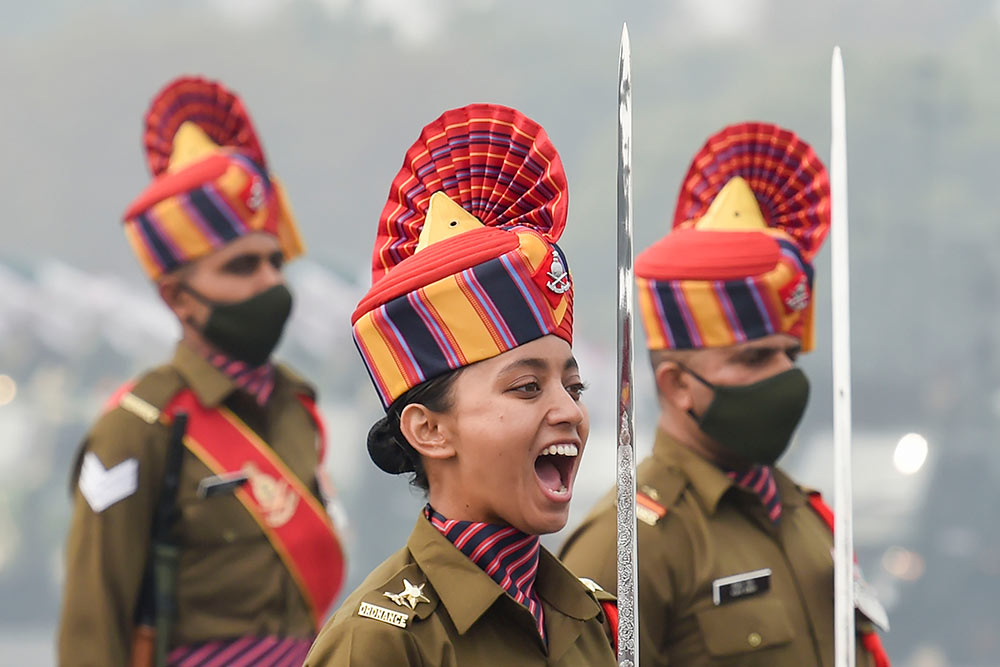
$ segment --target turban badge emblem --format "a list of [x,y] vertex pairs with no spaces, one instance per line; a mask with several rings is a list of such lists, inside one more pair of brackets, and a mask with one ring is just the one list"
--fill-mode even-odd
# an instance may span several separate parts
[[570,287],[570,277],[558,253],[554,251],[552,261],[547,275],[551,279],[545,284],[551,291],[557,294],[563,294],[569,291]]

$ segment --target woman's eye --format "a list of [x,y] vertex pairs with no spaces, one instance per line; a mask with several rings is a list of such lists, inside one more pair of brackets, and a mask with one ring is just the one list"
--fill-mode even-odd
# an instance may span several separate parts
[[519,393],[526,394],[530,394],[537,393],[541,388],[538,382],[531,381],[515,387],[514,386],[514,391]]
[[580,400],[582,393],[587,389],[587,385],[583,383],[574,383],[566,387],[566,390],[571,396],[574,400]]

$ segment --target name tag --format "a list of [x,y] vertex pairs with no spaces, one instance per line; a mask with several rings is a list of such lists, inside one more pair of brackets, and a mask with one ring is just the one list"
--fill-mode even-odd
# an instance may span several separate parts
[[197,494],[199,498],[209,498],[232,493],[248,481],[249,477],[244,471],[237,471],[206,477],[200,480],[197,489]]
[[740,599],[764,593],[770,589],[770,578],[772,573],[770,569],[767,568],[720,578],[713,581],[713,601],[716,606],[728,603]]

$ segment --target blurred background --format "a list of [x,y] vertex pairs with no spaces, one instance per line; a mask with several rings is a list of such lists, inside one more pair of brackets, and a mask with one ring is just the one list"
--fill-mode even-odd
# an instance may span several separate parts
[[[618,42],[622,21],[628,19],[633,45],[635,245],[641,249],[666,232],[681,176],[706,137],[729,122],[753,119],[783,123],[829,158],[829,60],[834,43],[844,47],[847,81],[852,272],[856,540],[861,564],[890,612],[889,652],[899,666],[994,665],[1000,661],[1000,541],[994,511],[1000,498],[1000,455],[992,440],[1000,418],[1000,338],[997,334],[1000,277],[996,155],[1000,152],[1000,1],[846,0],[821,6],[789,0],[697,0],[609,2],[498,0],[4,0],[0,5],[0,180],[4,211],[0,247],[0,664],[51,665],[69,507],[68,472],[76,447],[107,396],[128,377],[168,358],[179,330],[137,266],[120,229],[120,213],[149,180],[140,148],[141,120],[151,95],[178,73],[201,73],[221,80],[245,98],[273,166],[285,182],[310,250],[288,269],[298,300],[280,354],[317,383],[332,436],[330,467],[349,517],[350,591],[371,568],[404,543],[423,500],[404,480],[381,474],[366,458],[363,436],[381,410],[350,339],[348,317],[366,284],[374,227],[403,154],[424,125],[445,109],[480,100],[514,105],[544,125],[563,157],[571,188],[570,220],[563,242],[576,280],[577,353],[591,388],[586,397],[594,425],[574,503],[572,526],[613,482],[616,104]],[[818,348],[801,362],[813,381],[812,405],[784,464],[803,482],[832,493],[829,249],[818,261]],[[650,449],[656,409],[648,390],[639,394],[637,417],[643,452]],[[642,355],[637,364],[639,387],[652,386]]]

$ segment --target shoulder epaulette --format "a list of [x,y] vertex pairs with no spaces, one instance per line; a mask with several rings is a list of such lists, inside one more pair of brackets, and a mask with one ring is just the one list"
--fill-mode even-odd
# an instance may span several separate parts
[[611,593],[607,591],[592,579],[585,577],[578,577],[579,580],[590,593],[599,601],[616,600],[616,597]]
[[687,481],[685,477],[674,469],[670,469],[671,474],[654,486],[647,484],[640,485],[636,494],[636,518],[647,525],[654,526],[667,514],[670,507],[679,499],[687,485]]
[[659,496],[655,489],[648,487],[643,487],[643,490],[636,492],[636,518],[646,524],[653,526],[668,512],[667,508],[656,501]]
[[122,386],[114,393],[105,406],[106,413],[118,406],[149,424],[154,424],[160,421],[162,411],[170,401],[184,386],[184,382],[178,373],[169,366],[161,366]]

